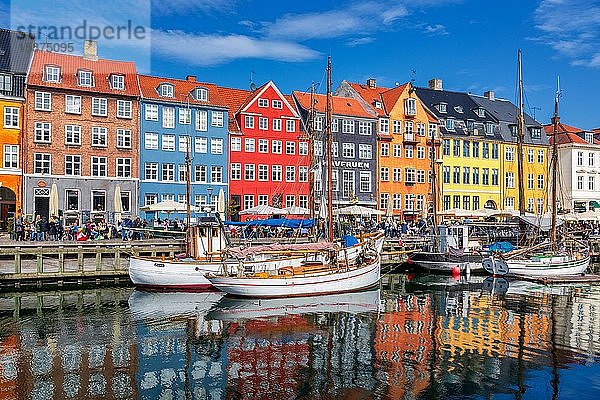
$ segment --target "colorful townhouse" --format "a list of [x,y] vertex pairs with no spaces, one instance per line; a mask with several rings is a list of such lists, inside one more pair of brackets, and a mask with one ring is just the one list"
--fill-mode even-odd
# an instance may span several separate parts
[[[453,208],[469,210],[476,210],[480,208],[518,210],[518,184],[516,140],[516,117],[519,111],[513,104],[505,100],[495,99],[493,92],[486,92],[483,97],[471,95],[467,93],[443,90],[442,83],[440,79],[431,79],[428,88],[417,88],[416,93],[440,121],[440,132],[443,138],[442,149],[441,197],[443,211]],[[542,213],[546,210],[546,174],[548,141],[541,132],[541,125],[526,115],[525,122],[524,165],[526,211]]]
[[437,165],[431,159],[437,160],[439,153],[439,144],[438,121],[434,114],[425,107],[417,96],[411,82],[392,88],[378,87],[375,79],[370,78],[365,84],[342,82],[336,93],[348,97],[359,99],[377,111],[378,122],[377,126],[378,142],[377,160],[378,164],[378,186],[379,208],[386,211],[390,202],[394,214],[405,220],[411,220],[426,216],[432,205],[431,169]]
[[187,174],[186,157],[189,151],[190,161],[191,203],[204,209],[209,203],[214,209],[220,188],[227,194],[228,170],[228,132],[227,128],[228,110],[215,85],[210,83],[198,82],[195,76],[189,76],[184,80],[142,75],[138,75],[141,94],[141,104],[140,127],[141,131],[140,162],[140,206],[148,205],[167,200],[187,203]]
[[[338,207],[342,207],[354,204],[373,207],[377,206],[376,190],[377,168],[376,156],[377,146],[377,118],[374,110],[355,99],[338,96],[331,96],[332,116],[332,176],[333,204]],[[293,96],[303,121],[305,127],[310,127],[312,117],[312,126],[309,131],[313,134],[314,160],[314,197],[317,201],[324,193],[323,177],[325,177],[326,121],[326,95],[305,93],[294,91]],[[315,104],[311,109],[311,96]],[[310,206],[315,207],[317,203]]]
[[[556,138],[558,150],[559,178],[558,195],[558,212],[581,212],[600,208],[600,161],[600,132],[578,128],[563,123],[559,120]],[[550,144],[555,138],[553,124],[544,125],[545,133],[550,137]]]
[[308,139],[305,132],[301,131],[300,116],[290,96],[284,96],[273,82],[270,81],[252,91],[219,87],[219,92],[229,108],[229,194],[229,212],[233,220],[239,219],[238,212],[260,205],[269,205],[280,208],[297,206],[308,208],[309,175],[309,158]]
[[[25,159],[24,168],[24,213],[49,217],[50,196],[53,190],[57,190],[59,214],[64,213],[65,223],[104,219],[110,222],[114,218],[115,204],[119,199],[122,204],[122,217],[137,215],[139,142],[139,89],[135,64],[131,62],[107,60],[98,57],[96,42],[85,41],[83,57],[35,50],[27,82],[26,113],[24,131]],[[120,189],[120,199],[115,198],[116,189]]]
[[22,151],[21,147],[22,129],[24,116],[25,88],[26,75],[30,65],[35,43],[32,37],[16,32],[0,28],[0,108],[3,118],[3,122],[0,126],[0,147],[2,151],[2,160],[0,166],[0,229],[6,229],[7,219],[22,207]]

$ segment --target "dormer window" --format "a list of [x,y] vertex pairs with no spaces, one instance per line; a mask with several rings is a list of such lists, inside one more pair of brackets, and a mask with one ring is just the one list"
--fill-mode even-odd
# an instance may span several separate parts
[[459,105],[459,106],[454,107],[454,110],[458,113],[463,114],[463,107]]
[[493,130],[494,128],[493,123],[489,122],[486,122],[485,125],[485,131],[486,135],[493,135]]
[[[515,137],[518,135],[518,129],[517,125],[511,125],[509,126],[510,128],[511,134],[514,138]],[[533,137],[533,134],[532,135]]]
[[113,74],[112,76],[111,74],[111,85],[112,89],[117,90],[125,90],[124,75],[117,75]]
[[531,137],[536,139],[540,139],[541,137],[541,128],[539,127],[535,127],[531,128]]
[[373,104],[375,108],[380,109],[382,109],[382,103],[379,101],[375,100]]
[[174,89],[173,85],[167,84],[161,84],[159,87],[159,95],[162,97],[168,97],[173,98],[174,96]]
[[195,97],[197,101],[202,101],[207,102],[208,100],[208,90],[205,88],[196,88],[195,91]]
[[54,66],[45,66],[45,81],[48,82],[55,83],[59,83],[60,81],[60,67]]
[[588,143],[593,144],[594,142],[594,137],[593,133],[589,132],[585,132],[585,141]]
[[269,100],[264,98],[259,98],[258,101],[258,106],[262,108],[265,108],[269,106]]
[[447,103],[439,103],[437,107],[440,113],[447,113]]
[[446,129],[449,131],[454,131],[455,129],[455,119],[453,118],[448,118],[446,121]]
[[416,99],[412,98],[407,98],[409,99],[405,99],[405,114],[409,116],[412,116],[416,115]]
[[472,120],[467,120],[466,123],[467,130],[470,132],[473,132],[474,130],[474,121]]
[[482,118],[485,117],[485,110],[483,108],[479,108],[475,110],[476,114],[480,117]]
[[78,84],[79,86],[90,87],[94,86],[94,82],[93,75],[92,71],[83,70],[79,70],[78,73]]

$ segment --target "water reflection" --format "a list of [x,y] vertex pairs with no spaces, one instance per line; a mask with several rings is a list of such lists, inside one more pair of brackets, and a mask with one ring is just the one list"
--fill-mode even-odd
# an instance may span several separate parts
[[380,290],[342,295],[282,300],[236,300],[217,293],[146,293],[127,288],[108,288],[76,291],[9,294],[0,295],[0,392],[5,399],[91,398],[192,399],[270,399],[380,398],[399,399],[434,398],[598,398],[600,394],[600,324],[599,317],[600,285],[546,286],[509,280],[505,291],[479,277],[455,280],[448,277],[400,275],[388,277]]

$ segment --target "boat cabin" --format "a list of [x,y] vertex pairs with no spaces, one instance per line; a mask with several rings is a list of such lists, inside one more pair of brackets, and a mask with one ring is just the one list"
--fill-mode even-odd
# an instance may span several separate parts
[[443,254],[452,250],[450,249],[466,251],[469,247],[469,227],[466,225],[457,225],[439,225],[439,251]]
[[191,245],[192,257],[197,258],[204,258],[211,259],[216,257],[220,257],[220,252],[226,248],[227,244],[221,226],[215,217],[206,217],[200,219],[197,225],[191,227]]

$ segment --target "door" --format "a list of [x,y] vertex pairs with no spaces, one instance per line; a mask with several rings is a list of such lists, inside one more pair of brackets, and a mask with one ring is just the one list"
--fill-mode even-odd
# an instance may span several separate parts
[[49,216],[49,197],[35,197],[35,211],[36,215],[45,216],[47,219]]

